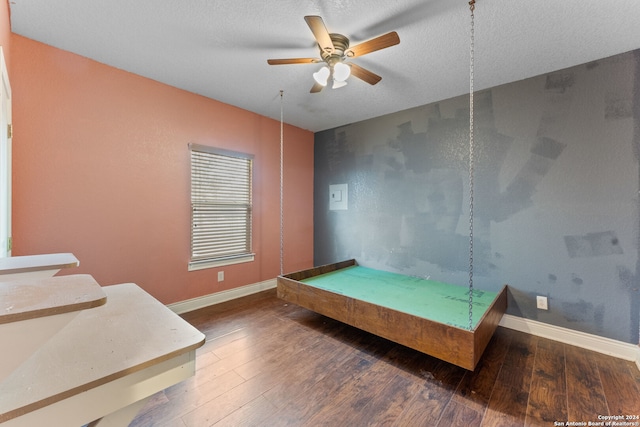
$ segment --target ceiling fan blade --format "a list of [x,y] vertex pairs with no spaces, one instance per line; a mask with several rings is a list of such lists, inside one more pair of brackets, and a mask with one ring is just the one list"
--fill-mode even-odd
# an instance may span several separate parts
[[365,42],[349,48],[345,53],[347,57],[355,57],[362,56],[366,54],[392,46],[399,44],[400,40],[398,34],[394,31],[393,31]]
[[351,75],[356,77],[372,85],[377,84],[382,78],[382,77],[368,70],[353,63],[348,64],[351,68]]
[[312,88],[311,87],[310,93],[317,93],[321,91],[325,86],[322,85],[316,82]]
[[305,16],[304,18],[311,30],[321,50],[331,53],[335,50],[333,43],[324,23],[320,16]]
[[318,63],[323,61],[317,58],[292,58],[288,59],[267,59],[268,64],[273,65],[282,65],[295,64],[299,64]]

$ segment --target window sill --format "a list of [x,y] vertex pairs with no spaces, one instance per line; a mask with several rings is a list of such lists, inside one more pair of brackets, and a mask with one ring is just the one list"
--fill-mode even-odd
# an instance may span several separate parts
[[189,262],[188,267],[188,271],[195,271],[204,269],[213,268],[236,264],[250,262],[254,261],[255,256],[256,255],[252,253],[233,257],[221,258],[207,260],[193,261]]

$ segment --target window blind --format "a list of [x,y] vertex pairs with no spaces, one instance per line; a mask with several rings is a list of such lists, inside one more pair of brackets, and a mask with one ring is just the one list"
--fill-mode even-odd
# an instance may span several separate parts
[[190,143],[191,159],[191,206],[192,210],[191,245],[191,262],[240,257],[251,253],[252,180],[252,168],[253,156],[247,154],[217,149]]

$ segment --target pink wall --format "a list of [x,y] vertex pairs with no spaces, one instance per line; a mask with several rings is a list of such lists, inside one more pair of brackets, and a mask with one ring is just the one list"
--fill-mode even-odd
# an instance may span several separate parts
[[11,37],[10,24],[10,13],[8,0],[0,0],[0,46],[2,46],[6,62],[7,62],[7,69],[10,65],[10,41]]
[[[71,252],[78,257],[81,266],[72,273],[89,273],[102,285],[135,282],[164,303],[171,303],[274,278],[279,274],[280,122],[92,61],[14,34],[11,38],[14,134],[13,143],[13,255]],[[254,240],[255,262],[224,267],[225,281],[217,283],[217,269],[188,272],[190,216],[189,199],[189,141],[254,154]],[[313,266],[313,133],[291,126],[285,126],[285,272]]]

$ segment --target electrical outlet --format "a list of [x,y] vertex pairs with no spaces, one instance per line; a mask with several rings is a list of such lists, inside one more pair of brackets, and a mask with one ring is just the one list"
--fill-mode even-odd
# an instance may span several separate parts
[[537,296],[536,298],[537,304],[537,308],[543,310],[548,310],[548,301],[546,296]]
[[219,271],[217,274],[217,278],[218,282],[220,282],[224,281],[224,271]]

